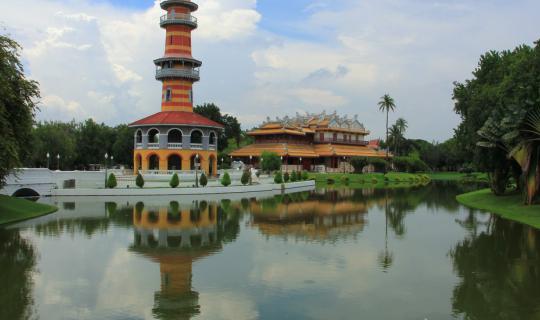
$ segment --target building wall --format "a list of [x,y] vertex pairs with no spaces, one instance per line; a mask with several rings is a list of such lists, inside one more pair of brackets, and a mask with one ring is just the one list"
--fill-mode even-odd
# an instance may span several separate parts
[[212,161],[214,172],[210,175],[217,176],[217,151],[201,150],[181,150],[159,149],[154,150],[134,150],[134,173],[137,174],[140,168],[143,170],[149,170],[149,162],[151,156],[156,155],[159,159],[159,166],[158,170],[163,171],[168,170],[168,160],[171,155],[178,155],[181,159],[181,168],[175,170],[191,170],[191,158],[198,154],[199,156],[200,169],[209,175],[210,164]]

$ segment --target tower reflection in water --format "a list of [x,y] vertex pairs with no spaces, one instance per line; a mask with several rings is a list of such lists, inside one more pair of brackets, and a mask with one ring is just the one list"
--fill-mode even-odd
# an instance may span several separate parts
[[130,250],[151,259],[160,264],[161,284],[160,291],[155,293],[154,300],[153,315],[159,319],[188,319],[200,313],[198,293],[192,290],[192,266],[194,262],[221,250],[223,244],[235,239],[239,231],[239,216],[231,212],[225,211],[219,203],[209,203],[202,201],[186,205],[172,201],[168,207],[162,206],[146,207],[140,202],[134,207],[133,218],[135,240]]

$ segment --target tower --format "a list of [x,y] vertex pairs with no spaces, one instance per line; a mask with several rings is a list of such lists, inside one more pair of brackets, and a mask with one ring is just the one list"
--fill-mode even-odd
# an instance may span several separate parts
[[187,0],[161,0],[160,7],[167,12],[160,18],[160,25],[165,31],[165,51],[163,57],[153,60],[156,67],[155,79],[162,82],[161,111],[152,115],[132,123],[130,127],[136,128],[134,140],[134,174],[141,172],[151,174],[159,174],[198,169],[206,172],[210,176],[215,176],[217,172],[217,138],[219,131],[223,129],[222,125],[193,112],[193,84],[199,80],[199,69],[202,62],[192,57],[191,42],[191,32],[197,28],[197,20],[191,13],[198,9],[197,3]]

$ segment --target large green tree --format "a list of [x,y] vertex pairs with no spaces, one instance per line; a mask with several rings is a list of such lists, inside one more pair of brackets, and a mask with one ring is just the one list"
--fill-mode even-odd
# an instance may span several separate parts
[[218,146],[219,152],[227,148],[229,139],[234,138],[237,145],[240,143],[242,132],[240,124],[237,119],[237,118],[228,114],[222,114],[218,106],[212,103],[205,103],[205,104],[196,106],[193,111],[207,118],[223,125],[224,125],[224,130],[220,132],[218,139]]
[[12,169],[20,166],[27,153],[30,148],[30,134],[33,123],[34,114],[37,108],[36,102],[39,97],[39,92],[38,83],[25,77],[23,67],[20,61],[20,47],[18,43],[6,36],[0,35],[0,146],[0,186],[4,184],[6,177]]

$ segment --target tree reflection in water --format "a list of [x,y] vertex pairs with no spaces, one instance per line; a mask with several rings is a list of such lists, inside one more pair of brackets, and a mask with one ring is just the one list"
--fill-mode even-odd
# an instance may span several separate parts
[[0,300],[2,303],[0,309],[0,319],[28,319],[33,317],[34,313],[34,303],[32,295],[32,276],[36,263],[36,255],[35,250],[32,244],[21,236],[18,230],[8,230],[0,228]]
[[514,222],[493,216],[484,230],[478,232],[476,227],[480,225],[471,217],[467,226],[470,233],[468,237],[458,243],[450,252],[453,263],[454,269],[460,279],[459,284],[454,288],[452,303],[454,315],[461,315],[466,319],[478,320],[485,319],[495,320],[500,319],[540,319],[540,238],[536,229]]

